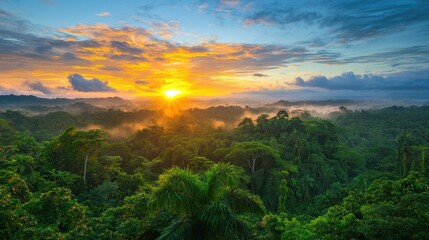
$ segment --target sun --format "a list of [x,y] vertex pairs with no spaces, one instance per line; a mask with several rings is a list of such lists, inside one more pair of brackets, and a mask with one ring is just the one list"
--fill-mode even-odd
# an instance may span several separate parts
[[172,99],[178,95],[182,93],[181,91],[173,89],[169,89],[171,90],[166,90],[165,89],[164,94],[167,98]]

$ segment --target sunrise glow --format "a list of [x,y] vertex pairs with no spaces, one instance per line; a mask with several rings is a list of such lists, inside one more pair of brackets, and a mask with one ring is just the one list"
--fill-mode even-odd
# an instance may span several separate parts
[[168,98],[170,99],[174,98],[178,95],[182,93],[181,91],[173,89],[169,90],[164,91],[164,95]]
[[[48,0],[28,0],[25,5],[17,1],[0,1],[0,94],[32,95],[49,98],[65,97],[70,98],[119,97],[127,99],[144,98],[153,100],[157,98],[170,99],[179,97],[218,99],[238,98],[245,99],[316,99],[347,98],[366,99],[373,96],[386,96],[398,98],[427,98],[428,94],[409,94],[413,89],[428,90],[427,77],[429,73],[428,67],[427,22],[427,0],[382,1],[378,3],[347,4],[337,0],[332,5],[315,0],[297,1],[242,1],[238,0],[212,1],[141,1],[109,1],[109,5],[84,1]],[[410,12],[415,12],[416,18],[408,18]],[[294,32],[293,36],[286,37],[290,32]],[[79,13],[78,17],[70,13]]]

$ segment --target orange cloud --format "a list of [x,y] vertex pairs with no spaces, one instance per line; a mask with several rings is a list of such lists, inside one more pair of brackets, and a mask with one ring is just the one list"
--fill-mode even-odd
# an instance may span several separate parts
[[[93,93],[81,93],[74,91],[66,77],[77,73],[86,79],[98,79],[116,90],[114,95],[133,96],[148,96],[159,95],[166,89],[178,89],[186,95],[201,96],[224,94],[246,90],[263,86],[263,83],[254,81],[253,74],[284,66],[286,60],[293,61],[306,52],[302,49],[285,49],[285,47],[272,45],[217,43],[212,42],[189,46],[177,44],[157,38],[153,31],[131,26],[113,27],[103,24],[81,25],[72,27],[53,30],[51,35],[40,36],[10,31],[6,38],[17,39],[23,44],[15,46],[16,42],[10,42],[9,50],[1,52],[0,67],[2,74],[0,78],[5,87],[11,87],[18,82],[39,81],[49,89],[53,89],[62,95],[67,94],[80,96]],[[177,25],[161,25],[156,27],[167,32],[156,33],[167,38],[169,29],[178,29]],[[146,84],[136,84],[137,80],[142,80]]]

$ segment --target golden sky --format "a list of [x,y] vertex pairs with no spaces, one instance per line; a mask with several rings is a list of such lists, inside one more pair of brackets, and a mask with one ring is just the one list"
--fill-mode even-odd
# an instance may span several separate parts
[[[235,44],[207,42],[188,46],[176,45],[168,41],[155,38],[152,32],[140,28],[125,26],[114,28],[101,23],[94,25],[80,25],[72,27],[58,29],[56,33],[64,34],[57,39],[53,36],[25,40],[34,45],[28,49],[24,49],[22,54],[3,55],[1,61],[3,65],[2,72],[3,86],[13,88],[20,82],[22,88],[26,87],[33,91],[42,91],[36,86],[46,87],[46,93],[71,94],[76,95],[76,91],[103,96],[107,94],[138,97],[158,95],[169,89],[176,89],[181,91],[183,95],[200,96],[211,96],[231,93],[246,90],[256,89],[265,85],[251,79],[262,78],[266,75],[259,73],[281,67],[283,59],[292,58],[296,53],[274,46],[266,46],[254,44]],[[91,87],[86,92],[84,84],[98,85]],[[32,55],[33,49],[39,49]]]
[[175,89],[181,92],[181,96],[204,97],[233,96],[267,97],[284,99],[343,98],[357,97],[365,99],[372,96],[397,98],[400,94],[403,98],[417,97],[427,99],[429,88],[429,51],[427,26],[429,18],[426,10],[429,6],[428,0],[381,1],[376,3],[356,1],[350,4],[340,0],[326,1],[313,0],[291,1],[250,1],[246,0],[180,1],[171,0],[125,1],[88,1],[48,0],[0,1],[0,94],[30,94],[45,97],[96,97],[117,96],[128,98],[163,96],[163,91]]

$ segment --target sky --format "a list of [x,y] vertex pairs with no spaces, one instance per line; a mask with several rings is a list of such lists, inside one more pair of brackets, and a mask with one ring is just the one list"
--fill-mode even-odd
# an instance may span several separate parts
[[287,99],[315,100],[322,99],[402,99],[429,100],[429,0],[299,0],[270,1],[242,0],[185,1],[165,0],[150,1],[136,0],[0,0],[0,94],[29,94],[47,98],[64,97],[100,97],[117,96],[129,99],[158,97],[166,90],[179,90],[185,96],[200,98]]

